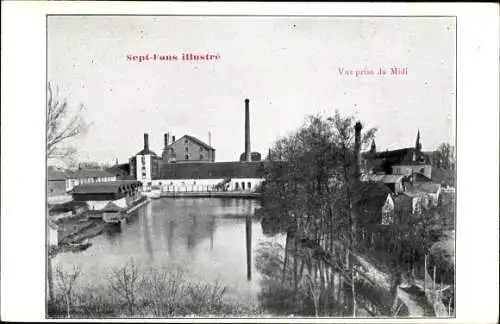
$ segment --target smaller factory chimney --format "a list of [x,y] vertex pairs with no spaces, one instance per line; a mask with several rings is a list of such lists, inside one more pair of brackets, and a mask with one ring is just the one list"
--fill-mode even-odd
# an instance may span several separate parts
[[149,151],[149,138],[147,133],[144,133],[144,149],[146,152]]
[[362,125],[360,122],[356,122],[355,127],[355,134],[354,155],[354,174],[353,174],[355,181],[359,181],[361,176],[360,165],[360,159],[361,139],[361,135]]
[[245,99],[245,161],[249,162],[251,161],[251,157],[250,136],[250,125],[249,106],[249,98]]
[[164,147],[167,148],[169,144],[169,133],[165,133],[164,136]]
[[210,147],[211,145],[211,133],[209,130],[208,135],[208,143]]
[[172,136],[172,143],[176,142],[175,141],[175,136]]

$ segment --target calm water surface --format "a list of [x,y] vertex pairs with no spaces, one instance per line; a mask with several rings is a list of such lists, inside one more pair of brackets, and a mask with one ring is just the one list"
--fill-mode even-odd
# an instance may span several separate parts
[[[192,279],[208,282],[220,281],[227,286],[227,294],[243,302],[256,302],[259,289],[260,276],[255,267],[255,253],[261,242],[277,242],[283,244],[285,239],[283,235],[265,236],[259,221],[247,221],[246,217],[253,214],[260,206],[258,201],[243,199],[188,198],[178,199],[162,198],[155,200],[133,213],[126,223],[119,225],[110,225],[102,235],[91,239],[93,245],[85,251],[74,253],[70,252],[58,254],[53,261],[53,267],[60,265],[65,269],[70,269],[74,265],[79,266],[82,272],[80,283],[88,286],[105,284],[107,275],[113,267],[120,267],[132,259],[138,265],[158,267],[163,266],[176,266],[186,270]],[[250,247],[251,277],[248,280],[247,257],[247,247]],[[247,233],[251,239],[247,241]]]

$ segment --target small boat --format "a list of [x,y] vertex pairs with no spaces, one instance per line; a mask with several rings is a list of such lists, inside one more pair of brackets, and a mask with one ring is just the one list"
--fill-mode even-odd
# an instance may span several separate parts
[[78,242],[72,242],[68,243],[69,248],[74,251],[81,251],[86,249],[92,245],[92,243],[90,243],[88,239],[85,239],[85,240]]

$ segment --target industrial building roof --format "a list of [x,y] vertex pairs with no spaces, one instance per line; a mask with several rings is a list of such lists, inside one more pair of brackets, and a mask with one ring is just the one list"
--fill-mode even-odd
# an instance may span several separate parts
[[270,161],[262,161],[260,162],[224,162],[202,163],[198,162],[186,163],[166,163],[161,166],[161,169],[159,179],[201,179],[246,178],[264,178],[265,166]]
[[99,183],[92,183],[79,185],[74,187],[72,194],[92,194],[113,193],[117,193],[129,190],[142,185],[141,181],[131,180],[120,180],[116,181]]
[[175,143],[179,142],[186,138],[209,150],[214,150],[216,149],[206,143],[197,138],[193,136],[188,135],[184,135],[176,141],[172,143],[167,147],[169,147]]

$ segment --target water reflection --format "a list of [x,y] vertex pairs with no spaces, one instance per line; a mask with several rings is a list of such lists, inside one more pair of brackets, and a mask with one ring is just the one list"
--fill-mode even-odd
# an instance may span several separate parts
[[252,222],[251,217],[247,216],[246,219],[245,225],[246,241],[246,245],[247,265],[247,280],[250,281],[251,279],[251,274],[252,254],[252,227],[251,229]]
[[251,301],[256,302],[259,289],[260,276],[256,269],[256,248],[261,241],[276,240],[278,237],[263,237],[260,223],[252,219],[253,214],[259,203],[253,200],[233,199],[194,198],[192,199],[158,199],[134,212],[126,222],[119,226],[109,226],[104,234],[91,239],[93,244],[88,250],[77,253],[64,253],[57,255],[53,261],[71,268],[73,264],[78,265],[86,275],[82,275],[81,279],[88,286],[96,285],[102,281],[111,268],[122,266],[131,259],[139,265],[159,267],[169,265],[175,265],[190,273],[193,279],[211,282],[219,280],[226,285],[228,295],[245,303]]

